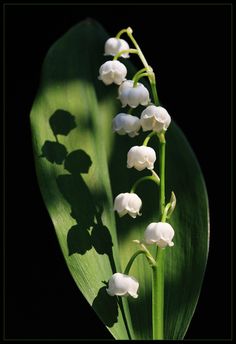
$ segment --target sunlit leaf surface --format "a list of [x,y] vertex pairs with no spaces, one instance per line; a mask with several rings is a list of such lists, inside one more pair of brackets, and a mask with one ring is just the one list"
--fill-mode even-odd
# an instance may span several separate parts
[[[132,239],[142,239],[144,229],[150,222],[159,221],[158,190],[155,184],[148,181],[138,187],[137,193],[143,200],[142,216],[134,220],[128,217],[118,218],[113,211],[113,199],[119,192],[129,192],[134,181],[141,176],[147,175],[148,171],[137,172],[126,168],[126,155],[131,146],[141,144],[145,136],[142,132],[138,138],[121,137],[111,132],[111,123],[113,116],[121,110],[117,95],[117,85],[107,86],[97,79],[99,66],[106,60],[103,54],[104,44],[108,35],[98,23],[88,19],[74,27],[53,45],[46,56],[43,66],[41,84],[31,111],[32,136],[38,180],[45,203],[55,228],[62,252],[71,274],[80,290],[106,326],[116,339],[151,339],[151,271],[143,255],[139,256],[132,267],[130,274],[136,277],[140,282],[139,297],[135,300],[127,298],[121,300],[106,294],[106,283],[114,272],[122,272],[132,253],[138,248]],[[167,134],[166,196],[169,201],[172,189],[177,197],[177,205],[170,222],[175,230],[174,247],[166,249],[165,274],[165,339],[181,339],[185,334],[197,303],[206,264],[208,249],[208,211],[207,196],[203,178],[194,154],[180,129],[172,122]],[[149,143],[158,152],[158,143],[154,138]],[[127,65],[132,76],[134,69],[127,61],[122,61]],[[137,108],[134,113],[139,116],[141,110]],[[158,158],[154,169],[158,170]]]

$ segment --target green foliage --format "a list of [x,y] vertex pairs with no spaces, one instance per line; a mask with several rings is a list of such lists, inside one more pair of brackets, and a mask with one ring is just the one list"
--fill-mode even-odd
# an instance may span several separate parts
[[[106,284],[113,273],[123,271],[130,257],[138,248],[132,239],[142,239],[144,230],[149,223],[159,221],[158,187],[148,182],[139,185],[136,192],[143,200],[142,216],[134,220],[128,217],[118,218],[113,211],[113,198],[119,193],[129,191],[134,181],[149,172],[139,172],[126,169],[126,155],[130,147],[136,144],[141,144],[144,138],[142,133],[136,140],[125,136],[121,137],[111,132],[112,117],[120,111],[120,104],[117,98],[117,86],[106,86],[97,79],[99,67],[105,60],[103,54],[104,44],[108,36],[102,27],[94,21],[86,20],[71,29],[51,47],[44,62],[40,87],[31,112],[32,135],[37,175],[41,191],[50,216],[54,225],[61,249],[70,272],[81,292],[116,339],[150,339],[152,334],[151,323],[151,271],[143,254],[138,257],[131,269],[130,274],[138,279],[140,284],[139,298],[135,300],[111,297],[106,292]],[[181,130],[172,122],[167,134],[166,195],[169,200],[173,189],[178,203],[170,221],[175,230],[174,247],[166,249],[165,268],[165,339],[183,339],[193,314],[199,295],[207,259],[209,233],[207,193],[201,171],[194,155]],[[151,145],[157,152],[158,142],[152,139]],[[128,67],[133,73],[134,69],[128,62],[124,62]],[[158,158],[155,168],[158,172]]]

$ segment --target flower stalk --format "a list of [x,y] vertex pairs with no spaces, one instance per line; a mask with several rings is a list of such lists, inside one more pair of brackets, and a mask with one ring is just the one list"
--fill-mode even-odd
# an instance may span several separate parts
[[159,186],[160,182],[160,179],[156,173],[152,170],[152,173],[154,173],[150,176],[146,176],[142,177],[136,181],[132,187],[130,192],[133,193],[137,188],[139,184],[147,180],[151,180],[152,181]]
[[144,72],[142,73],[137,74],[139,75],[135,75],[137,76],[133,78],[134,83],[133,86],[134,87],[136,87],[138,83],[139,79],[140,79],[146,76],[148,76],[151,74],[148,72]]
[[113,60],[116,60],[124,54],[129,53],[138,54],[138,53],[137,49],[124,49],[126,50],[122,50],[114,56]]
[[[151,170],[152,175],[141,177],[134,183],[129,193],[121,193],[115,198],[114,205],[114,209],[121,217],[127,214],[133,218],[143,215],[139,212],[143,203],[135,192],[140,183],[150,180],[154,182],[160,189],[159,196],[159,204],[160,222],[154,222],[148,225],[144,233],[144,241],[132,240],[140,245],[140,249],[135,252],[129,260],[123,274],[119,273],[114,274],[109,281],[109,287],[106,291],[111,295],[125,296],[129,295],[135,298],[138,297],[137,291],[139,284],[135,278],[128,276],[132,265],[139,255],[144,254],[152,270],[152,336],[153,340],[161,340],[165,339],[164,330],[164,288],[165,276],[164,272],[165,260],[165,248],[174,246],[172,240],[174,236],[174,230],[170,224],[166,222],[170,217],[176,205],[176,198],[174,193],[172,192],[169,203],[165,204],[165,172],[166,144],[165,133],[172,120],[166,109],[159,105],[159,101],[156,86],[156,78],[152,68],[148,63],[138,44],[133,35],[133,30],[129,27],[119,31],[116,37],[109,39],[105,45],[105,55],[109,55],[113,56],[113,60],[107,62],[101,66],[99,72],[100,74],[99,79],[103,81],[106,86],[113,83],[119,85],[118,92],[118,97],[123,107],[129,106],[128,110],[115,116],[113,120],[113,131],[120,135],[127,135],[132,138],[138,135],[141,127],[143,131],[151,131],[144,140],[141,146],[132,146],[127,153],[127,167],[142,171],[145,169]],[[118,61],[119,57],[128,58],[130,53],[138,55],[144,67],[139,70],[133,77],[132,80],[126,80],[127,71],[125,66]],[[155,135],[159,140],[159,176],[154,170],[154,165],[156,161],[156,153],[154,149],[148,146],[150,139]],[[153,103],[150,104],[149,90],[139,81],[142,77],[147,77],[149,81],[152,94]],[[136,116],[131,115],[133,109],[141,105],[146,107],[142,112],[140,118]],[[145,245],[156,244],[156,253],[155,259]],[[126,33],[133,44],[135,48],[130,48],[127,42],[119,37]]]
[[[153,340],[164,340],[164,285],[165,281],[164,276],[164,264],[165,252],[164,248],[157,247],[156,259],[157,265],[154,267],[152,267],[152,328]],[[165,151],[166,145],[165,134],[159,135],[160,146],[159,150],[160,160],[160,204],[161,217],[163,223],[166,219],[165,208]]]
[[141,50],[138,44],[134,38],[132,34],[132,29],[130,28],[127,29],[127,34],[133,43],[138,52],[139,57],[148,73],[147,74],[151,87],[154,99],[154,104],[157,105],[159,104],[159,101],[156,89],[156,84],[155,75],[154,73],[148,64],[146,59]]
[[160,204],[161,216],[163,215],[165,206],[165,156],[166,146],[166,142],[164,134],[163,134],[159,136],[160,142],[159,154],[160,158]]
[[157,265],[152,267],[152,330],[153,340],[164,340],[164,259],[165,249],[157,247],[157,252],[156,259]]

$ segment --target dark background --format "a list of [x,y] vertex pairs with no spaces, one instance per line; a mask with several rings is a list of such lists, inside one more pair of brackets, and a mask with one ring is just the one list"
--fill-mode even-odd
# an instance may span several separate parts
[[88,17],[98,20],[113,37],[122,28],[131,26],[138,41],[147,59],[157,73],[159,98],[177,123],[183,130],[197,156],[204,175],[209,195],[211,222],[211,239],[209,259],[200,299],[194,316],[185,339],[225,339],[231,337],[231,290],[230,271],[231,234],[230,211],[230,152],[231,122],[230,107],[231,5],[108,5],[6,5],[4,9],[5,47],[5,152],[6,159],[5,170],[5,183],[6,187],[5,200],[5,293],[4,330],[6,339],[39,339],[112,338],[95,314],[81,295],[68,271],[59,247],[54,230],[40,194],[35,173],[31,142],[29,115],[39,82],[41,66],[46,53],[51,45],[76,23]]

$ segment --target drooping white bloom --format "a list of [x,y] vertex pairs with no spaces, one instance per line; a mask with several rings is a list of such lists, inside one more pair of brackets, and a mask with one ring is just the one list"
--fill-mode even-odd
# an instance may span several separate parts
[[150,102],[149,92],[145,86],[143,84],[139,83],[134,87],[133,86],[134,82],[131,80],[125,80],[120,86],[118,90],[118,97],[122,103],[122,107],[124,107],[128,105],[133,108],[135,108],[139,105],[146,105]]
[[116,60],[111,60],[113,61],[108,61],[101,65],[100,69],[99,70],[99,75],[98,79],[101,80],[107,85],[114,83],[118,85],[121,85],[123,81],[124,81],[127,74],[127,70],[124,64]]
[[144,233],[144,240],[146,244],[155,244],[161,248],[163,248],[167,246],[173,246],[174,244],[172,240],[174,236],[174,230],[170,224],[162,222],[157,222],[159,223],[152,223],[148,225]]
[[159,134],[162,130],[166,131],[171,121],[171,118],[166,109],[160,106],[149,105],[142,113],[141,116],[141,123],[143,130],[144,131],[151,130],[155,131]]
[[112,275],[112,276],[109,280],[108,284],[108,288],[106,289],[107,293],[111,296],[116,296],[114,295],[121,296],[127,296],[129,295],[133,297],[133,298],[137,298],[138,296],[137,292],[139,287],[139,284],[137,280],[133,277],[120,273],[116,273]]
[[118,212],[119,216],[121,217],[127,214],[129,214],[132,218],[136,218],[137,215],[141,215],[139,212],[141,208],[142,204],[142,202],[138,195],[134,193],[121,193],[115,198],[114,205],[114,210]]
[[[129,44],[123,39],[119,39],[114,37],[110,37],[105,43],[105,51],[104,55],[106,56],[109,55],[114,56],[118,54],[120,52],[124,50],[128,50],[129,48]],[[124,53],[120,56],[124,58],[129,58],[129,53]]]
[[127,165],[128,169],[133,167],[139,171],[140,171],[146,168],[151,170],[154,168],[154,164],[156,159],[156,154],[153,148],[145,146],[133,146],[129,151],[127,155]]
[[140,121],[140,120],[138,117],[123,113],[119,113],[113,120],[112,123],[113,131],[119,133],[117,134],[123,135],[127,134],[131,137],[138,135],[138,132],[141,126]]

